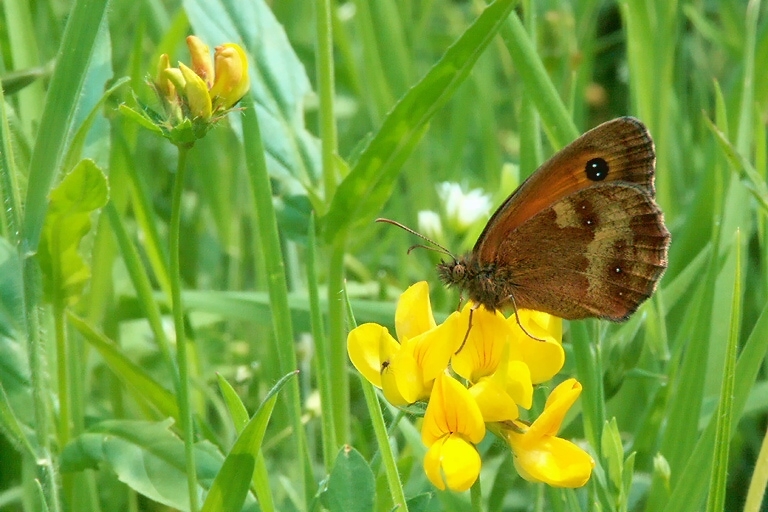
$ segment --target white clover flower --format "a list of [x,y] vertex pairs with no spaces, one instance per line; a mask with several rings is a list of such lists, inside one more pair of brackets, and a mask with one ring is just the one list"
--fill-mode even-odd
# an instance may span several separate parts
[[458,183],[450,182],[443,182],[438,185],[438,194],[442,201],[447,220],[452,227],[458,232],[464,232],[477,221],[488,217],[492,205],[490,197],[480,189],[473,189],[465,193]]
[[442,239],[443,235],[442,223],[439,215],[437,212],[430,210],[422,210],[418,212],[418,227],[420,232],[429,238],[436,240]]

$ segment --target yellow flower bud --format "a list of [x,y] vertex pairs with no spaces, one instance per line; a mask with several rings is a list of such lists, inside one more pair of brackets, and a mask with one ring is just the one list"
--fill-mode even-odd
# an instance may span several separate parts
[[210,97],[214,99],[215,106],[227,109],[233,106],[243,97],[250,87],[247,57],[244,51],[239,45],[232,43],[227,43],[215,48],[215,80],[210,92]]
[[169,56],[166,54],[162,54],[158,62],[157,71],[154,82],[155,85],[162,96],[169,100],[175,99],[176,89],[173,82],[168,79],[167,72],[170,68]]
[[208,89],[203,79],[199,76],[190,68],[182,63],[179,63],[179,68],[186,82],[184,92],[190,112],[192,116],[207,119],[211,118],[212,108],[211,99],[208,93]]
[[186,38],[187,45],[189,50],[192,61],[192,68],[197,75],[202,78],[205,83],[207,88],[210,89],[214,81],[214,69],[209,47],[203,43],[201,39],[196,36],[191,35]]

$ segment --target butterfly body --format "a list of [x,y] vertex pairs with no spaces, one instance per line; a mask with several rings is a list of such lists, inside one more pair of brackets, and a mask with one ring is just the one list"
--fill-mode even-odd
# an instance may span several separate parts
[[653,292],[666,267],[670,236],[664,224],[663,214],[655,202],[654,178],[655,154],[652,140],[642,123],[632,118],[619,118],[601,125],[582,136],[554,156],[529,177],[495,212],[470,254],[438,265],[439,276],[446,285],[458,287],[473,301],[493,311],[511,306],[539,310],[567,319],[597,317],[617,321],[626,320]]

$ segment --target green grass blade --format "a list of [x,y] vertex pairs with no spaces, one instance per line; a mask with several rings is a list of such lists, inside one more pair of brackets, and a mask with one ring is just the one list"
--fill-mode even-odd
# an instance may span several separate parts
[[735,272],[729,337],[726,354],[726,358],[716,422],[714,446],[714,457],[710,479],[707,512],[719,512],[724,510],[729,458],[730,437],[733,421],[733,398],[736,358],[740,326],[742,286],[741,274],[740,241],[740,232],[737,232],[735,244],[736,250],[736,268]]
[[78,0],[70,13],[57,60],[57,64],[49,87],[30,165],[29,181],[25,203],[25,214],[22,231],[23,251],[34,251],[37,247],[47,205],[47,194],[57,174],[63,156],[71,122],[78,104],[78,99],[86,74],[90,57],[99,28],[106,10],[107,0]]
[[242,430],[231,450],[227,455],[221,468],[215,477],[205,501],[200,512],[227,512],[240,510],[244,501],[256,467],[256,463],[267,426],[276,402],[278,393],[290,379],[295,376],[297,372],[292,372],[281,379],[269,392],[257,411]]
[[325,240],[330,243],[354,226],[369,223],[380,210],[391,194],[398,174],[404,161],[411,153],[427,129],[429,121],[440,107],[442,107],[464,80],[483,51],[491,41],[516,2],[512,0],[498,0],[486,8],[483,12],[421,80],[406,93],[389,113],[379,129],[363,151],[349,174],[339,186],[323,223]]

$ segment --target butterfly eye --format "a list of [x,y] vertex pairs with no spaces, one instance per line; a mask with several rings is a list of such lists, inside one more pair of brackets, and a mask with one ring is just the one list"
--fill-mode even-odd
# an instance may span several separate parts
[[594,181],[600,181],[604,180],[607,176],[609,169],[607,162],[603,159],[598,157],[599,158],[594,158],[588,161],[585,167],[585,171],[589,180]]
[[465,272],[465,266],[462,264],[457,264],[453,266],[452,271],[452,276],[455,281],[460,281],[464,278]]

